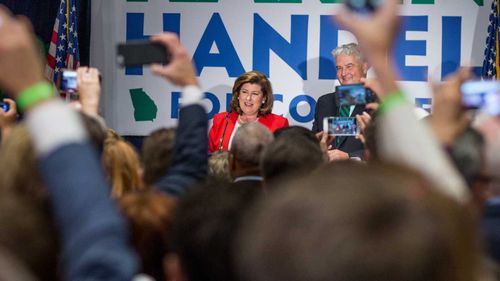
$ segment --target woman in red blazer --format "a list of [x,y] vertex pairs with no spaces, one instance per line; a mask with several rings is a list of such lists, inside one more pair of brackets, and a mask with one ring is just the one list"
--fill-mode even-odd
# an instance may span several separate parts
[[252,122],[259,122],[265,126],[272,132],[282,127],[288,126],[288,120],[281,116],[271,113],[274,101],[271,83],[264,74],[256,71],[250,71],[237,78],[233,86],[230,112],[224,112],[216,114],[213,119],[213,124],[209,132],[209,153],[220,151],[227,151],[235,132],[241,125]]

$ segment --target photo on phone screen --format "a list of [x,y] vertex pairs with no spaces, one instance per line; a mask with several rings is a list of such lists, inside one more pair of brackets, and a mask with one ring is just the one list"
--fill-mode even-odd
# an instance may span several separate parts
[[323,127],[326,132],[330,135],[341,136],[355,136],[359,134],[357,123],[355,117],[325,117],[323,121]]
[[338,106],[355,105],[367,104],[368,103],[375,102],[376,100],[375,94],[368,88],[365,88],[363,84],[353,84],[349,85],[341,85],[336,87],[336,102]]
[[500,81],[468,81],[463,83],[461,87],[462,97],[462,103],[464,108],[469,109],[481,109],[492,115],[500,115]]
[[76,92],[77,88],[77,75],[76,71],[68,70],[63,70],[62,75],[61,82],[61,86],[60,88],[62,92]]

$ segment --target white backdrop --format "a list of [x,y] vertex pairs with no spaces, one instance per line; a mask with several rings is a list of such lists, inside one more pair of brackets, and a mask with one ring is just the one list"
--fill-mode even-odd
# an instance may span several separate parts
[[[111,0],[92,0],[91,65],[99,68],[103,75],[103,114],[109,126],[126,135],[145,135],[158,127],[176,125],[179,90],[160,78],[152,76],[148,68],[127,70],[119,68],[116,63],[116,43],[129,40],[143,38],[165,30],[179,32],[182,42],[195,59],[202,87],[207,93],[206,101],[211,115],[227,109],[228,99],[234,79],[245,71],[258,70],[267,74],[272,82],[276,99],[273,112],[287,117],[291,123],[311,127],[315,102],[320,95],[333,91],[336,81],[332,59],[330,53],[337,45],[356,41],[352,34],[339,28],[330,20],[329,15],[335,14],[341,4],[322,3],[318,0],[302,0],[306,3],[256,3],[252,0],[219,0],[211,3],[183,2],[170,2],[166,0],[121,1]],[[439,81],[459,65],[481,66],[483,58],[491,0],[486,0],[483,7],[472,0],[436,0],[436,4],[414,4],[409,0],[404,0],[400,14],[403,18],[402,31],[395,53],[402,78],[401,85],[405,88],[410,99],[423,108],[428,107],[429,90],[426,81]],[[149,107],[141,108],[145,103]]]

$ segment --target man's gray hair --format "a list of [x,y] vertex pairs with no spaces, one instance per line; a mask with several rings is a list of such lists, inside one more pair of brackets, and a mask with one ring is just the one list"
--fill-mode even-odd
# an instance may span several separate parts
[[336,60],[338,56],[343,55],[355,55],[356,59],[360,62],[365,62],[365,58],[360,49],[359,48],[358,44],[354,43],[350,43],[348,44],[344,44],[340,46],[339,46],[332,51],[333,56],[334,56]]
[[267,145],[273,141],[274,137],[272,133],[266,127],[261,124],[257,122],[252,123],[244,124],[236,132],[231,145],[230,153],[232,153],[238,161],[253,165],[259,165],[262,152]]

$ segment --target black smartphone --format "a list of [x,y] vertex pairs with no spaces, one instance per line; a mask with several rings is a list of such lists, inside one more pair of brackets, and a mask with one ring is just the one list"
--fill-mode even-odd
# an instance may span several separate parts
[[345,0],[344,2],[345,4],[348,8],[349,9],[355,13],[360,14],[370,14],[374,12],[382,5],[384,1],[382,0]]
[[487,81],[471,80],[463,83],[461,87],[462,97],[462,104],[464,108],[469,109],[482,109],[491,115],[500,115],[500,81],[493,81],[495,80]]
[[60,88],[62,92],[76,92],[77,90],[77,72],[72,70],[64,70],[62,71]]
[[2,102],[0,102],[0,107],[1,107],[3,112],[7,112],[10,108],[8,103]]
[[377,102],[377,98],[374,92],[370,88],[365,88],[363,84],[351,84],[349,85],[341,85],[336,87],[336,93],[335,97],[337,106],[356,105],[360,105],[370,103]]
[[359,129],[357,125],[356,117],[325,117],[323,121],[323,127],[326,132],[330,135],[341,136],[354,136],[359,135]]
[[129,41],[125,43],[121,43],[117,45],[117,61],[119,65],[123,67],[130,66],[140,66],[154,63],[167,64],[170,62],[170,58],[171,56],[167,49],[164,45],[146,40],[140,41]]

